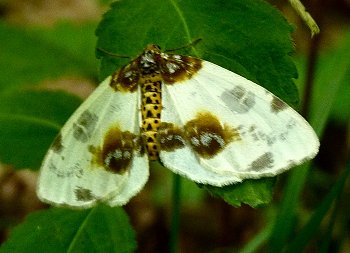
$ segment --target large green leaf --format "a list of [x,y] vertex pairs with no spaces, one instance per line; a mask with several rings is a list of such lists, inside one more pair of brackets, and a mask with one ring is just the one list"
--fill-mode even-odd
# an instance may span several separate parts
[[57,78],[64,75],[76,76],[80,75],[91,76],[96,76],[96,61],[93,54],[95,39],[93,35],[95,24],[86,24],[78,26],[66,23],[57,25],[53,27],[39,28],[26,28],[13,26],[0,22],[0,72],[1,76],[0,83],[0,93],[7,90],[37,84],[43,80]]
[[95,39],[93,34],[94,24],[75,25],[67,23],[59,24],[53,27],[26,28],[0,23],[0,72],[1,76],[0,87],[0,161],[13,165],[18,168],[28,167],[34,169],[38,168],[49,145],[64,123],[81,102],[81,100],[66,93],[60,92],[46,91],[42,86],[40,90],[36,86],[44,82],[48,83],[62,76],[71,76],[75,77],[82,76],[96,77],[96,61],[94,57],[94,47]]
[[32,89],[24,89],[22,90],[14,90],[0,94],[0,136],[1,140],[0,145],[0,160],[4,163],[11,164],[18,168],[28,167],[34,169],[38,168],[44,155],[50,144],[64,123],[82,101],[76,97],[63,92],[47,91]]
[[[296,69],[291,59],[290,54],[293,50],[292,42],[290,37],[291,27],[278,11],[263,1],[249,0],[239,0],[223,1],[211,0],[207,1],[155,0],[122,0],[114,3],[99,25],[96,33],[98,37],[98,47],[111,53],[133,57],[140,53],[147,44],[154,43],[165,49],[171,49],[186,45],[198,38],[203,40],[190,53],[203,59],[211,61],[259,83],[292,105],[296,105],[298,100],[297,91],[292,79],[297,77]],[[119,58],[103,57],[101,67],[101,74],[103,78],[109,75],[128,60]],[[106,56],[106,54],[98,52],[99,57]]]
[[110,252],[121,253],[134,252],[136,247],[135,236],[125,212],[120,208],[112,208],[101,205],[89,210],[79,211],[68,210],[68,209],[55,208],[30,214],[24,223],[18,226],[12,231],[8,240],[4,243],[0,249],[0,253],[25,253],[29,252],[42,253],[60,253],[64,252],[71,253],[103,253]]

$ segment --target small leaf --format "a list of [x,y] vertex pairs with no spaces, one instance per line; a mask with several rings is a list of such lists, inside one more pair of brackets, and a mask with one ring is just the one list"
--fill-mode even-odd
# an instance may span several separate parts
[[302,3],[301,4],[300,0],[289,0],[290,4],[309,28],[311,32],[311,36],[313,36],[317,34],[319,34],[320,30],[316,22],[312,17],[306,10]]
[[29,252],[42,253],[60,253],[64,252],[77,253],[97,253],[114,252],[118,253],[134,252],[136,245],[134,232],[129,223],[128,218],[125,213],[121,208],[112,208],[102,205],[88,210],[76,211],[58,208],[54,208],[30,214],[25,222],[15,228],[10,235],[10,238],[4,243],[0,249],[0,253],[25,253]]
[[215,187],[206,185],[202,186],[215,196],[223,198],[227,203],[236,207],[240,207],[242,202],[253,207],[257,207],[261,206],[270,202],[272,198],[272,190],[276,180],[276,178],[264,178],[257,180],[246,180],[241,183],[222,187]]

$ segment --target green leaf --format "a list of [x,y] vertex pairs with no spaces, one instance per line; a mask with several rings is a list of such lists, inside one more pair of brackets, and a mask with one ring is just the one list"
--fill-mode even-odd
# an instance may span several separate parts
[[[315,99],[312,105],[313,115],[316,116],[314,120],[323,122],[323,126],[325,126],[325,121],[329,118],[337,122],[343,122],[343,124],[347,124],[350,119],[350,87],[349,83],[350,77],[350,59],[349,55],[350,49],[350,29],[342,34],[342,39],[335,47],[330,50],[325,52],[319,56],[319,60],[315,76],[315,84],[314,93]],[[319,114],[323,117],[316,118]],[[329,108],[330,112],[324,110]],[[327,96],[327,101],[323,100]]]
[[24,167],[37,168],[40,164],[47,149],[60,128],[71,113],[76,109],[80,102],[77,98],[60,92],[48,92],[32,88],[42,82],[58,78],[65,75],[76,76],[83,75],[96,77],[96,61],[94,57],[94,47],[95,39],[93,35],[95,24],[82,24],[78,26],[66,23],[57,25],[53,27],[31,28],[18,27],[0,22],[0,72],[1,76],[0,83],[0,161],[22,168]]
[[23,89],[24,90],[15,90],[0,94],[0,134],[1,138],[0,147],[0,160],[4,163],[11,164],[19,168],[28,167],[34,169],[38,168],[49,146],[66,120],[80,104],[81,100],[75,96],[70,95],[64,92]]
[[134,252],[136,245],[134,232],[130,226],[128,218],[125,213],[121,208],[112,208],[102,205],[88,210],[76,211],[65,209],[54,208],[30,214],[27,218],[25,222],[15,228],[10,235],[9,239],[4,243],[0,249],[0,253],[25,253],[29,252],[42,253],[60,253],[64,252],[71,253],[97,253],[114,252],[119,253]]
[[0,93],[7,89],[10,89],[37,84],[45,79],[57,78],[63,75],[68,75],[75,76],[79,75],[88,76],[96,76],[96,61],[93,55],[95,39],[93,35],[95,24],[81,24],[77,26],[68,23],[62,24],[49,28],[22,28],[10,25],[0,22],[0,49],[0,72],[1,76],[0,83]]
[[[347,168],[341,175],[330,191],[325,197],[319,206],[315,211],[303,228],[300,231],[294,239],[283,252],[286,253],[303,252],[309,241],[316,235],[320,232],[321,223],[326,216],[328,211],[332,208],[332,204],[337,200],[344,190],[344,186],[349,177],[350,171],[350,162],[348,162]],[[325,249],[325,252],[329,252],[329,249]]]
[[[335,48],[330,52],[320,55],[320,59],[316,67],[313,93],[313,100],[311,104],[310,122],[318,136],[322,136],[326,124],[329,119],[335,104],[344,103],[345,107],[349,102],[349,94],[346,90],[345,86],[349,86],[348,81],[350,67],[349,48],[349,44],[342,44],[339,48]],[[269,244],[269,252],[281,252],[281,250],[290,240],[291,235],[295,232],[295,213],[298,208],[301,193],[305,185],[310,167],[310,163],[307,163],[292,172],[286,185],[283,199],[278,212],[276,216],[275,223]],[[349,114],[349,110],[343,108],[341,113],[344,114],[339,118],[346,118]],[[350,33],[344,36],[344,42],[350,42]],[[344,96],[344,100],[338,100]],[[299,81],[303,83],[303,78]],[[342,90],[345,94],[340,94]]]
[[223,198],[227,203],[236,207],[240,207],[242,202],[255,208],[266,204],[270,202],[272,198],[272,190],[276,180],[276,178],[264,178],[257,180],[246,180],[241,183],[222,187],[215,187],[207,185],[203,185],[203,188],[207,189],[209,192],[215,196]]
[[[296,69],[289,55],[293,50],[292,42],[290,37],[291,27],[278,11],[263,1],[249,0],[239,0],[223,1],[211,0],[207,1],[153,0],[126,0],[113,3],[111,8],[104,16],[96,32],[98,39],[97,47],[106,51],[120,55],[137,56],[148,43],[159,44],[163,49],[171,49],[186,45],[198,38],[202,38],[201,42],[189,53],[222,66],[255,81],[265,87],[290,104],[296,105],[298,101],[297,91],[292,79],[297,77]],[[109,75],[122,65],[126,64],[128,60],[109,56],[98,51],[98,56],[103,57],[101,64],[101,74],[102,78]]]

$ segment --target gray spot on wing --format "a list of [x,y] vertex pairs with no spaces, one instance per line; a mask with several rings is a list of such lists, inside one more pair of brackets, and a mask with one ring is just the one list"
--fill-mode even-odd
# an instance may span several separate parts
[[50,148],[52,151],[58,154],[60,154],[62,151],[64,147],[63,146],[62,141],[62,137],[61,133],[59,133],[54,140]]
[[258,142],[263,142],[267,144],[268,146],[272,146],[276,144],[277,142],[279,143],[283,143],[288,146],[288,142],[291,137],[290,134],[293,133],[293,128],[297,127],[297,123],[295,119],[291,117],[288,121],[284,122],[276,122],[272,128],[268,131],[265,130],[256,125],[247,126],[244,131],[241,131],[242,135],[244,138],[248,137],[252,140]]
[[274,160],[273,159],[273,155],[271,152],[267,152],[256,159],[251,163],[249,168],[248,169],[248,170],[253,171],[260,171],[269,168],[271,168],[273,165]]
[[98,118],[97,115],[94,114],[88,111],[84,111],[80,116],[76,123],[73,124],[73,135],[75,139],[79,141],[84,143],[88,141],[90,138],[96,126]]
[[51,161],[48,166],[49,170],[58,177],[61,178],[68,178],[75,177],[80,178],[83,176],[84,172],[79,162],[76,163],[71,166],[64,166],[58,167]]
[[238,113],[247,113],[255,104],[255,94],[247,90],[241,86],[236,86],[231,90],[229,90],[222,93],[220,97],[222,100],[226,105],[228,107],[232,110]]
[[81,201],[90,201],[94,199],[95,199],[95,197],[92,193],[90,189],[88,189],[81,187],[76,187],[74,190],[74,195],[75,193],[76,200]]

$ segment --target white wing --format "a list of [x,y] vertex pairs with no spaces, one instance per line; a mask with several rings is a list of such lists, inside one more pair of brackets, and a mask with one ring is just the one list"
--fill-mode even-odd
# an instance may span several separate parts
[[[126,138],[131,143],[132,136],[140,136],[139,96],[139,91],[131,93],[116,92],[109,86],[110,76],[99,85],[93,93],[74,113],[64,126],[49,150],[42,165],[37,190],[38,196],[43,201],[57,205],[75,207],[88,207],[93,205],[97,202],[106,202],[112,205],[120,205],[124,204],[141,189],[148,179],[149,174],[147,154],[141,154],[140,150],[120,147]],[[124,159],[123,168],[113,165],[113,159]],[[110,164],[115,171],[106,170],[104,163]]]
[[[258,178],[275,175],[281,173],[289,168],[314,157],[318,153],[319,142],[317,137],[310,125],[294,110],[275,96],[260,86],[238,75],[212,63],[204,61],[202,67],[191,79],[178,83],[162,86],[162,93],[163,109],[160,121],[171,123],[180,128],[184,129],[184,135],[176,137],[187,144],[172,150],[161,150],[160,157],[163,164],[176,173],[181,174],[196,182],[220,186],[242,181],[247,178]],[[204,155],[199,151],[203,151]]]

